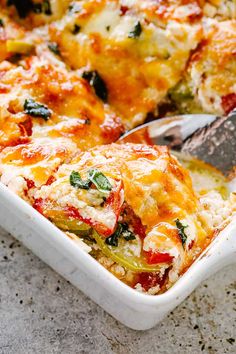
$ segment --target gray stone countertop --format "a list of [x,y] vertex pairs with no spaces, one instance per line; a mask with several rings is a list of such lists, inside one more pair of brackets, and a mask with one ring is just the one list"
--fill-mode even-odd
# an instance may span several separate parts
[[52,270],[17,241],[0,228],[0,354],[57,353],[69,354],[80,353],[99,354],[116,353],[120,354],[139,353],[169,354],[176,353],[211,353],[236,353],[236,277],[235,266],[227,267],[204,283],[180,306],[156,327],[146,332],[133,331],[120,324],[84,295]]

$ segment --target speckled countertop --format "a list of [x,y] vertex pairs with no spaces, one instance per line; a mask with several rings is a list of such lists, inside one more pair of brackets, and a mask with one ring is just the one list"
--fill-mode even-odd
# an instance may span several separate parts
[[128,329],[116,321],[74,287],[58,275],[4,231],[0,229],[0,354],[57,353],[69,354],[80,353],[98,354],[117,353],[152,353],[157,354],[188,353],[236,353],[236,277],[235,266],[226,268],[203,284],[180,306],[155,328],[145,332],[139,332]]

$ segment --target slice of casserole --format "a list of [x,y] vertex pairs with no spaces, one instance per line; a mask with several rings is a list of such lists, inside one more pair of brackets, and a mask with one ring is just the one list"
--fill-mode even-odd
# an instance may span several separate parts
[[181,166],[177,159],[171,155],[166,147],[162,147],[133,144],[117,145],[113,144],[109,146],[101,146],[79,154],[68,164],[63,164],[54,175],[50,183],[44,186],[34,194],[34,207],[45,216],[70,235],[79,235],[91,248],[91,254],[101,263],[123,281],[141,291],[145,291],[154,294],[171,286],[206,247],[223,224],[233,211],[232,199],[224,200],[219,191],[212,185],[204,190],[194,190],[188,170]]

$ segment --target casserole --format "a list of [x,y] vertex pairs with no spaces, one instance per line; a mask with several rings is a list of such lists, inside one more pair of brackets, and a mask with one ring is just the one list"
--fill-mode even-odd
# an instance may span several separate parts
[[[125,145],[121,146],[107,145],[117,140],[124,131],[144,121],[150,112],[153,116],[165,106],[164,114],[168,114],[170,109],[226,113],[235,107],[234,63],[235,21],[231,20],[233,8],[223,4],[229,11],[218,11],[222,3],[197,2],[173,1],[163,2],[160,8],[150,0],[144,1],[142,7],[138,1],[80,1],[71,3],[65,16],[65,9],[55,10],[60,1],[53,2],[53,8],[48,1],[36,2],[29,1],[25,9],[21,9],[16,1],[3,2],[2,17],[0,24],[2,53],[0,68],[0,117],[1,181],[65,231],[66,235],[53,227],[1,187],[3,204],[8,196],[17,219],[23,218],[22,210],[27,211],[30,225],[50,238],[47,247],[19,222],[26,235],[21,238],[34,252],[74,283],[88,293],[91,286],[82,279],[90,276],[95,279],[90,267],[92,263],[101,282],[109,286],[111,276],[79,252],[80,260],[74,258],[78,246],[88,252],[92,247],[76,236],[73,231],[87,234],[89,224],[97,233],[95,237],[97,249],[93,246],[93,250],[104,253],[109,259],[98,260],[105,265],[112,259],[111,271],[118,267],[126,275],[127,268],[140,276],[144,272],[157,278],[162,274],[164,283],[146,287],[141,281],[129,283],[140,291],[155,294],[168,289],[198,256],[215,236],[214,228],[223,229],[227,224],[215,223],[212,228],[205,225],[200,216],[201,203],[192,188],[188,174],[169,153],[165,148]],[[128,304],[116,298],[117,308],[101,303],[112,314],[134,328],[146,328],[156,321],[149,316],[149,309],[146,315],[132,306],[128,300],[131,289],[123,292]],[[171,218],[157,220],[170,222],[168,247],[156,240],[156,236],[166,237],[166,224],[159,230],[155,220],[140,198],[135,198],[139,190],[145,201],[154,199],[154,206],[150,204],[151,213],[162,208]],[[218,57],[219,52],[233,74],[227,85],[217,87],[216,103],[208,93],[219,79],[218,72],[222,64]],[[141,220],[151,241],[147,245],[136,233],[128,209],[124,207],[123,193],[131,205],[136,219]],[[94,152],[103,162],[98,171],[96,162],[90,163],[94,170],[71,171],[70,175],[64,172],[74,166],[81,167],[79,162]],[[67,221],[64,217],[63,200],[69,201],[75,195],[76,202],[83,202],[84,209],[94,213],[80,216],[83,211],[73,205],[69,205],[73,212]],[[130,249],[136,241],[143,246],[138,257],[127,262],[127,258],[120,255],[129,245]],[[1,216],[3,225],[17,237],[21,237],[14,224],[10,225],[4,209]],[[113,167],[102,159],[109,153],[119,166],[114,174]],[[75,267],[70,276],[72,265],[64,258],[57,264],[61,253],[65,257],[65,250],[72,257]],[[76,221],[73,215],[79,215],[82,230],[69,227]],[[203,203],[205,210],[211,204],[221,204],[221,198],[210,202],[206,199]],[[132,160],[127,176],[123,172],[122,160],[125,156],[125,166]],[[134,175],[135,168],[142,175],[141,181],[126,177]],[[62,192],[61,176],[66,180],[66,199]],[[112,239],[113,244],[105,247],[102,236]],[[101,286],[98,294],[91,295],[98,303],[103,290]],[[103,192],[96,179],[103,180],[107,194]],[[48,259],[51,241],[56,253]],[[146,318],[143,324],[136,322],[134,309],[138,318]],[[201,76],[205,60],[209,65]],[[130,158],[135,149],[141,155]],[[153,163],[154,177],[148,173]],[[227,210],[222,215],[223,221],[227,221]],[[12,21],[16,29],[11,38]],[[154,238],[159,247],[150,246]],[[130,314],[128,320],[124,312],[125,307]],[[141,263],[139,275],[137,270],[137,261]],[[122,283],[118,295],[126,288]],[[196,219],[191,226],[191,213]],[[118,250],[118,237],[123,248]],[[220,78],[223,83],[227,69]],[[132,192],[128,198],[127,185]],[[126,190],[121,188],[126,179]],[[173,273],[170,264],[178,271]],[[107,294],[114,292],[106,287]],[[159,273],[158,263],[163,263]],[[59,237],[56,241],[51,233]],[[66,250],[60,249],[62,242]],[[90,190],[85,193],[78,189]],[[141,310],[147,305],[145,300]],[[168,201],[163,197],[166,192]],[[125,276],[124,281],[129,284]]]
[[235,262],[236,250],[235,238],[236,226],[235,221],[228,225],[202,255],[167,293],[156,296],[151,296],[137,292],[121,282],[89,255],[84,252],[78,245],[25,202],[1,184],[0,189],[0,222],[3,227],[56,271],[81,290],[115,318],[130,328],[138,330],[145,330],[154,326],[189,295],[199,283],[225,266]]

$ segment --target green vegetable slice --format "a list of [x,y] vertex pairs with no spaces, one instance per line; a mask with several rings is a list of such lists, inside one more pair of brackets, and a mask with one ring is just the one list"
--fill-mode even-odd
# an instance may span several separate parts
[[96,241],[104,255],[110,258],[114,261],[128,269],[135,272],[157,272],[161,269],[160,265],[151,265],[147,264],[143,256],[138,257],[131,253],[131,251],[127,251],[127,244],[132,241],[132,245],[138,245],[138,241],[136,239],[131,241],[127,241],[123,238],[120,238],[119,241],[118,246],[112,246],[107,244],[105,237],[101,236],[95,231],[93,231],[92,236]]
[[48,218],[58,227],[64,231],[68,231],[76,234],[80,236],[86,236],[90,235],[92,230],[90,225],[87,224],[79,220],[71,218],[72,219],[68,218],[62,210],[61,210],[52,209],[47,211],[47,218]]
[[7,40],[6,45],[7,49],[7,53],[8,52],[19,54],[30,54],[30,52],[32,52],[34,48],[34,45],[31,43],[27,42],[23,40]]

